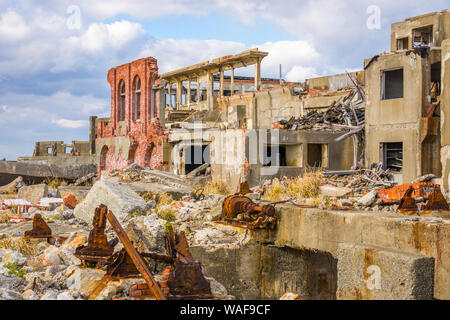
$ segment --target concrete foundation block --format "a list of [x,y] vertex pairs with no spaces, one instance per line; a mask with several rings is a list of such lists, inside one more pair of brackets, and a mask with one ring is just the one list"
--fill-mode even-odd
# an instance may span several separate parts
[[346,300],[414,300],[433,299],[434,271],[434,258],[385,248],[372,246],[349,243],[344,243],[339,245],[337,257],[338,261],[337,299]]
[[20,199],[24,199],[34,204],[38,203],[41,199],[47,197],[48,195],[48,186],[45,184],[39,184],[37,185],[25,186],[19,189],[18,194],[18,198]]
[[145,213],[148,209],[148,205],[142,197],[141,197],[128,186],[124,186],[114,182],[108,181],[99,181],[93,186],[84,200],[76,206],[74,213],[75,217],[88,223],[91,223],[95,213],[95,209],[102,204],[106,205],[115,215],[119,221],[124,221],[132,212]]

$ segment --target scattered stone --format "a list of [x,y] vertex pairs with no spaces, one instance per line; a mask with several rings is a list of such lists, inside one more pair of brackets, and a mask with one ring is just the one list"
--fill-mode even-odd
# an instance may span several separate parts
[[39,297],[33,290],[29,289],[27,291],[26,289],[22,295],[22,296],[24,300],[39,300]]
[[25,186],[20,188],[18,192],[18,198],[20,199],[24,199],[34,204],[34,203],[38,203],[42,198],[46,198],[48,195],[48,186],[45,184],[39,184],[37,185]]
[[39,299],[42,300],[57,300],[58,295],[56,291],[50,290],[49,290]]
[[74,300],[74,298],[70,292],[66,291],[65,291],[61,293],[60,292],[57,296],[57,299],[55,300]]
[[0,288],[0,300],[23,300],[23,299],[22,295],[18,292],[15,291],[2,288]]
[[66,285],[69,290],[73,290],[78,291],[87,296],[91,295],[97,286],[99,282],[104,276],[106,272],[98,269],[87,269],[77,268],[74,273],[67,278]]
[[220,300],[233,300],[236,298],[233,296],[228,294],[228,293],[225,287],[215,279],[211,277],[205,277],[210,283],[211,288],[211,292],[214,297]]
[[358,200],[358,203],[364,206],[369,206],[373,204],[376,200],[377,196],[377,194],[376,190],[372,190]]
[[351,193],[352,191],[352,189],[343,187],[337,187],[330,185],[323,185],[325,186],[320,186],[320,190],[322,195],[326,197],[343,197]]
[[0,250],[0,251],[4,251],[3,252],[1,259],[3,260],[1,260],[3,264],[12,264],[18,266],[22,266],[26,264],[27,258],[24,257],[20,252],[8,249],[3,249],[5,250]]
[[130,239],[134,244],[137,250],[141,252],[146,251],[161,251],[165,247],[166,231],[164,227],[166,221],[159,218],[157,214],[153,214],[148,216],[142,216],[135,218],[133,218],[125,229],[125,231]]
[[124,221],[129,218],[131,213],[137,213],[144,214],[149,208],[145,200],[141,197],[128,186],[123,186],[118,183],[110,181],[98,181],[92,188],[84,200],[76,206],[74,213],[75,217],[88,223],[92,223],[93,216],[97,207],[102,204],[108,204],[108,209],[113,212],[119,221]]
[[66,249],[72,249],[74,250],[80,246],[85,245],[86,245],[87,241],[87,237],[86,235],[82,233],[74,232],[69,237],[62,245],[61,248]]
[[107,285],[95,299],[96,300],[109,300],[118,294],[122,289],[120,282],[116,281],[110,281]]

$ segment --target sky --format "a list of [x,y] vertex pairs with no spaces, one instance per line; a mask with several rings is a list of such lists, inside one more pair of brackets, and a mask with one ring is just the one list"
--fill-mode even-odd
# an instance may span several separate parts
[[[151,56],[157,59],[161,73],[226,55],[234,54],[253,47],[270,53],[262,62],[262,77],[279,77],[279,63],[283,69],[283,78],[289,81],[303,81],[307,78],[363,69],[363,60],[390,49],[390,25],[406,18],[449,8],[447,0],[418,1],[414,0],[353,0],[142,0],[78,0],[18,0],[12,1],[0,0],[0,159],[15,160],[20,156],[32,156],[35,141],[58,141],[89,140],[88,119],[90,115],[104,117],[110,114],[110,87],[106,80],[107,71],[111,68],[141,58]],[[240,70],[235,73],[245,75],[248,70]]]

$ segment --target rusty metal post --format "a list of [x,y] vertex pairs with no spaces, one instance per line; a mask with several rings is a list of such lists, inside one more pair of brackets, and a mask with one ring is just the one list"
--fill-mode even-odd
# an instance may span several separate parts
[[115,231],[121,241],[123,245],[136,267],[142,275],[150,288],[158,300],[167,300],[161,289],[154,279],[146,263],[135,249],[132,244],[130,240],[117,219],[110,210],[107,215],[107,219]]

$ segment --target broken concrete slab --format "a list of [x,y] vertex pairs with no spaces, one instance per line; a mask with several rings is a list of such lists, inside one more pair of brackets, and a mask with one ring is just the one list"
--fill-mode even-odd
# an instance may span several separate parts
[[0,194],[12,194],[17,193],[17,192],[20,188],[25,186],[25,183],[23,182],[23,178],[24,177],[20,176],[15,179],[15,180],[8,184],[0,187]]
[[48,177],[53,178],[59,178],[73,180],[83,177],[91,173],[97,173],[97,166],[94,164],[68,165],[60,164],[61,165],[43,164],[34,162],[20,161],[0,161],[0,174],[21,175],[19,176],[34,178],[44,178]]
[[19,189],[18,196],[19,199],[24,199],[34,204],[38,203],[41,199],[47,197],[48,195],[48,186],[45,184],[40,184],[36,185],[26,186]]
[[341,187],[337,187],[330,185],[323,185],[325,186],[320,186],[320,191],[323,196],[332,197],[343,197],[351,193],[352,191],[352,189],[351,188]]
[[358,200],[358,203],[364,206],[369,206],[373,204],[376,200],[377,196],[377,192],[376,190],[372,190]]
[[78,204],[74,211],[75,217],[90,224],[94,216],[96,208],[103,204],[107,205],[109,209],[115,214],[119,221],[123,221],[127,219],[131,213],[145,213],[148,209],[148,205],[142,197],[141,197],[129,187],[118,183],[106,180],[101,180],[96,183],[82,202]]
[[434,267],[434,258],[422,255],[410,253],[374,246],[362,245],[351,243],[344,243],[339,245],[337,256],[338,260],[338,266],[337,299],[366,300],[425,300],[433,299]]

